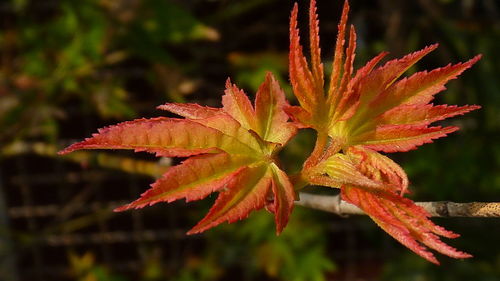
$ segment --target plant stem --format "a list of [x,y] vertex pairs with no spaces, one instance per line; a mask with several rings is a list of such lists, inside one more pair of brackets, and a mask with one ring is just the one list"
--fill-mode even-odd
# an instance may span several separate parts
[[308,185],[309,183],[307,179],[305,177],[304,179],[303,173],[298,173],[289,176],[290,180],[294,187],[294,190],[298,191],[302,189]]
[[307,170],[317,165],[320,161],[324,153],[326,147],[328,143],[328,135],[324,133],[320,132],[319,131],[316,140],[315,146],[310,156],[305,160],[304,165],[303,171],[306,175],[307,174]]
[[[458,203],[447,201],[439,201],[435,202],[416,202],[416,204],[422,207],[433,217],[500,217],[500,202],[480,202]],[[367,215],[361,209],[354,205],[342,200],[339,195],[332,196],[330,195],[318,195],[306,193],[300,193],[300,200],[296,202],[297,205],[333,213],[341,216],[352,215]]]

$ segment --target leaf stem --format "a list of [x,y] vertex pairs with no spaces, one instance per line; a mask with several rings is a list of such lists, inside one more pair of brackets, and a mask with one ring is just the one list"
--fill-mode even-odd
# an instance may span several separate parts
[[310,184],[310,178],[314,173],[315,168],[319,165],[324,158],[325,154],[330,150],[329,143],[329,138],[328,134],[318,130],[316,141],[315,145],[313,150],[309,156],[305,161],[302,169],[300,173],[291,176],[293,185],[297,191],[301,189]]
[[309,185],[309,181],[303,175],[303,173],[298,173],[289,176],[290,180],[294,187],[294,190],[298,191]]
[[315,146],[311,154],[305,161],[303,170],[305,171],[315,166],[319,163],[328,144],[328,134],[318,131],[318,134],[316,140]]

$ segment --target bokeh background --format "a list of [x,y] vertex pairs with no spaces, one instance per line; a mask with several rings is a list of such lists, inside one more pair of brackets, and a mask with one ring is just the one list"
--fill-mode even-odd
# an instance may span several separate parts
[[[292,1],[276,0],[3,0],[0,6],[0,281],[30,280],[142,281],[165,280],[187,281],[204,280],[273,280],[296,281],[345,280],[500,280],[500,219],[433,219],[438,223],[463,235],[450,244],[473,254],[475,258],[462,261],[440,256],[440,268],[423,260],[397,243],[366,217],[342,218],[297,206],[288,226],[281,236],[275,237],[272,217],[264,211],[253,213],[248,220],[230,225],[222,225],[201,235],[187,236],[183,234],[207,211],[215,196],[201,202],[161,204],[141,210],[117,213],[110,210],[139,196],[158,175],[179,160],[165,159],[157,160],[148,155],[119,152],[78,152],[65,157],[56,156],[56,151],[95,132],[97,128],[133,118],[166,115],[154,107],[165,102],[195,102],[218,107],[227,76],[252,95],[269,69],[278,77],[290,97],[287,70],[288,24]],[[358,67],[382,50],[388,50],[392,59],[436,42],[441,46],[408,73],[466,60],[481,52],[484,59],[450,84],[447,91],[439,95],[437,102],[453,104],[481,104],[483,109],[445,123],[462,127],[458,133],[412,152],[392,155],[407,171],[411,180],[412,199],[426,201],[449,200],[461,202],[480,201],[500,201],[500,2],[493,0],[423,0],[413,1],[381,0],[371,1],[351,0],[350,21],[358,30],[358,50],[356,61]],[[323,58],[329,70],[342,0],[319,0]],[[297,136],[282,154],[289,169],[297,169],[312,145],[311,133],[306,131]],[[300,0],[300,27],[307,33],[307,1]]]

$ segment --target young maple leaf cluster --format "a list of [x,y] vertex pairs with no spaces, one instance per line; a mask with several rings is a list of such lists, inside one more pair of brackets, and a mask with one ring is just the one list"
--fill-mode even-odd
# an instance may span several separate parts
[[309,16],[311,63],[310,68],[303,54],[297,26],[298,5],[293,8],[290,26],[290,77],[293,89],[300,106],[286,108],[292,118],[304,127],[311,127],[318,132],[317,144],[311,156],[306,161],[302,175],[308,183],[341,188],[341,195],[343,199],[361,208],[384,230],[404,245],[433,263],[439,263],[427,247],[454,258],[465,258],[471,255],[456,250],[441,241],[438,236],[453,238],[459,236],[432,223],[427,212],[410,200],[403,197],[407,189],[408,179],[403,169],[387,157],[377,152],[401,152],[410,150],[457,130],[457,127],[428,126],[433,122],[478,109],[480,106],[451,106],[430,104],[434,95],[445,89],[444,85],[450,80],[455,78],[481,58],[477,56],[466,63],[450,65],[430,71],[419,72],[407,78],[397,79],[409,68],[438,46],[433,45],[399,59],[390,61],[375,69],[386,53],[379,54],[353,75],[353,67],[356,45],[356,33],[354,27],[350,27],[347,48],[344,47],[349,4],[345,2],[340,22],[333,63],[333,69],[326,91],[324,85],[323,66],[320,59],[319,32],[315,1],[311,0]]
[[222,102],[223,108],[202,107],[196,104],[184,104],[170,103],[158,107],[186,118],[183,119],[161,117],[150,119],[140,119],[105,128],[84,141],[72,145],[60,153],[67,153],[80,149],[131,149],[153,153],[161,157],[190,157],[179,165],[172,167],[137,200],[115,210],[121,211],[133,208],[140,208],[160,202],[170,202],[184,198],[188,201],[201,200],[213,192],[219,192],[219,196],[207,215],[187,233],[192,234],[201,232],[226,221],[230,223],[247,217],[251,211],[265,207],[274,213],[277,233],[281,232],[286,225],[296,197],[294,188],[288,176],[277,164],[276,154],[298,131],[289,120],[283,109],[287,104],[284,93],[273,76],[269,73],[257,92],[254,107],[245,93],[228,80]]
[[[315,0],[311,0],[309,14],[310,64],[303,53],[297,26],[298,5],[294,6],[291,17],[289,66],[291,85],[300,106],[290,106],[276,79],[269,73],[257,92],[253,106],[245,93],[228,80],[221,108],[204,107],[196,104],[169,103],[158,107],[184,117],[180,119],[163,117],[136,120],[101,129],[90,138],[67,147],[62,154],[81,149],[130,149],[149,152],[161,157],[183,157],[188,158],[177,166],[172,167],[137,200],[116,210],[121,211],[184,198],[186,201],[199,200],[214,192],[219,192],[218,198],[206,216],[187,233],[191,234],[202,232],[223,222],[233,222],[247,217],[250,212],[264,207],[274,214],[277,234],[281,232],[288,222],[296,197],[296,191],[309,184],[340,188],[343,199],[361,208],[384,230],[408,248],[431,262],[439,264],[427,247],[454,258],[468,258],[469,254],[458,251],[442,242],[439,237],[455,238],[459,236],[432,223],[426,211],[404,196],[407,191],[408,179],[403,169],[389,158],[378,152],[401,152],[410,150],[455,131],[457,127],[430,126],[431,123],[474,110],[480,106],[462,106],[432,105],[433,96],[445,89],[444,85],[479,60],[479,55],[467,62],[450,65],[430,71],[419,72],[407,78],[399,79],[404,72],[438,45],[433,45],[399,59],[377,66],[387,53],[381,53],[354,73],[353,67],[356,45],[356,31],[351,25],[346,45],[345,41],[349,4],[345,2],[338,30],[331,76],[325,86],[319,39],[319,22],[317,17]],[[311,128],[317,131],[316,146],[304,164],[301,172],[291,177],[280,168],[277,154],[296,133],[298,128]]]

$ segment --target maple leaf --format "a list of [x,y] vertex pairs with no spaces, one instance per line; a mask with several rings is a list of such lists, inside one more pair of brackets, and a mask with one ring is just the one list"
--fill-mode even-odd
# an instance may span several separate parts
[[[286,226],[292,210],[296,191],[309,184],[340,188],[343,199],[360,207],[384,230],[404,245],[433,263],[439,263],[428,248],[455,258],[468,258],[469,254],[456,250],[442,242],[439,237],[455,238],[459,236],[432,223],[427,212],[409,199],[403,197],[408,191],[408,179],[403,169],[389,158],[379,153],[408,151],[457,130],[457,127],[429,126],[434,122],[475,110],[480,106],[451,106],[430,104],[436,94],[445,89],[445,85],[479,60],[480,55],[466,62],[417,73],[409,77],[400,79],[405,71],[438,46],[432,45],[399,59],[391,60],[377,67],[387,53],[381,53],[355,72],[353,67],[356,47],[356,33],[353,26],[346,32],[349,4],[345,1],[339,25],[331,74],[326,87],[320,48],[318,19],[315,0],[310,1],[309,16],[310,65],[304,56],[297,27],[298,5],[293,7],[290,24],[290,43],[289,66],[291,86],[300,106],[290,106],[276,79],[269,73],[258,90],[253,105],[244,92],[228,80],[221,108],[205,107],[195,104],[169,103],[158,107],[185,118],[165,118],[139,119],[101,129],[90,138],[72,145],[59,153],[63,154],[82,149],[129,149],[153,153],[160,157],[187,157],[182,163],[171,168],[134,202],[116,209],[120,211],[148,206],[160,202],[171,202],[183,198],[187,201],[202,199],[217,191],[219,196],[206,216],[187,233],[202,232],[223,222],[232,222],[245,218],[250,212],[264,207],[274,214],[277,234]],[[300,173],[289,177],[278,165],[277,154],[297,132],[297,128],[314,128],[318,134],[313,152],[306,160]],[[345,38],[348,32],[347,47]]]
[[475,105],[459,107],[429,104],[437,93],[445,89],[444,85],[450,80],[454,79],[481,58],[480,54],[467,62],[450,65],[430,71],[419,72],[407,78],[397,80],[405,71],[427,54],[437,48],[437,43],[399,59],[392,60],[377,68],[375,67],[387,53],[381,53],[361,68],[353,76],[353,66],[356,44],[356,33],[354,27],[350,26],[347,50],[344,49],[349,4],[345,2],[340,22],[329,86],[325,90],[323,67],[320,61],[319,32],[315,1],[311,0],[309,17],[311,61],[310,68],[303,53],[297,26],[298,4],[294,6],[291,17],[290,30],[290,54],[289,61],[290,78],[294,93],[300,103],[300,107],[294,106],[287,108],[287,112],[303,127],[311,127],[321,132],[325,132],[343,148],[355,145],[363,145],[378,151],[390,152],[407,151],[457,130],[457,127],[428,127],[433,122],[465,113],[481,107]]
[[214,192],[218,192],[219,196],[207,215],[187,233],[199,233],[226,221],[230,223],[245,218],[252,211],[266,207],[274,213],[277,233],[281,232],[287,223],[295,200],[294,188],[287,175],[278,167],[276,154],[298,130],[288,120],[288,116],[283,109],[287,104],[283,91],[274,77],[269,73],[256,94],[255,105],[252,105],[246,94],[228,80],[222,108],[203,107],[196,104],[182,104],[170,103],[158,107],[186,118],[182,119],[162,117],[130,121],[101,129],[90,138],[72,145],[59,153],[63,154],[82,149],[130,149],[154,153],[158,156],[177,157],[189,157],[180,164],[171,168],[134,202],[115,209],[120,211],[152,205],[159,202],[171,202],[183,198],[187,201],[200,200]]
[[400,242],[429,261],[438,263],[432,254],[426,250],[426,246],[451,257],[466,258],[469,254],[457,251],[440,241],[437,235],[453,238],[458,236],[435,225],[428,219],[429,215],[410,200],[402,197],[407,190],[408,180],[404,171],[393,161],[377,152],[400,152],[407,151],[456,131],[458,127],[429,126],[431,123],[478,109],[477,105],[455,106],[430,104],[436,94],[444,90],[447,82],[455,78],[480,59],[480,55],[464,63],[449,65],[430,71],[418,72],[407,78],[399,79],[404,72],[426,55],[437,48],[437,43],[399,59],[390,60],[381,66],[377,66],[387,53],[381,53],[355,72],[353,68],[356,45],[356,32],[352,25],[347,33],[348,0],[345,1],[340,20],[329,84],[325,87],[324,76],[319,39],[319,21],[317,17],[315,0],[311,0],[309,10],[310,66],[303,53],[297,21],[298,5],[293,7],[290,23],[290,39],[289,72],[293,91],[300,105],[287,107],[286,111],[299,126],[314,128],[318,134],[317,142],[312,154],[306,161],[302,173],[305,182],[332,187],[340,187],[342,198],[360,207],[382,228]]
[[348,148],[346,154],[364,175],[375,181],[383,183],[384,188],[372,188],[365,185],[354,185],[346,184],[341,187],[341,194],[343,199],[361,208],[383,229],[401,243],[419,255],[434,263],[440,264],[432,253],[426,250],[426,246],[448,256],[456,258],[468,258],[472,255],[457,250],[440,241],[437,235],[449,238],[457,238],[459,235],[438,226],[428,219],[430,215],[421,207],[416,205],[413,201],[402,196],[406,191],[408,184],[408,179],[403,169],[389,158],[368,148],[358,146]]

